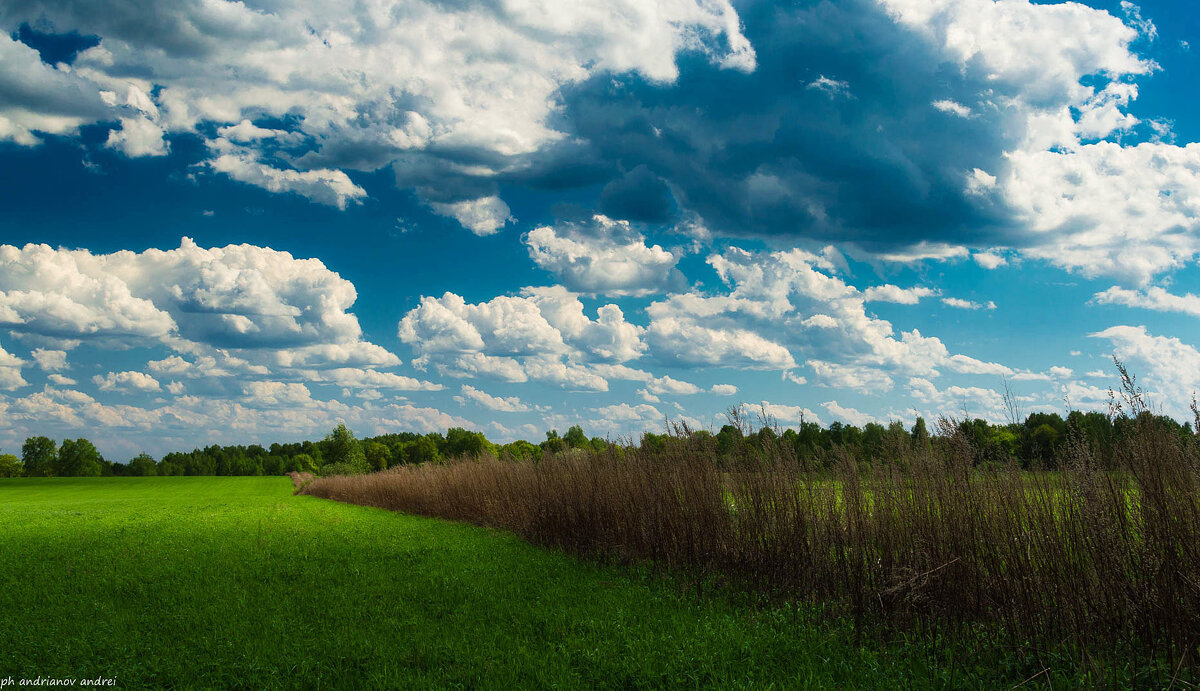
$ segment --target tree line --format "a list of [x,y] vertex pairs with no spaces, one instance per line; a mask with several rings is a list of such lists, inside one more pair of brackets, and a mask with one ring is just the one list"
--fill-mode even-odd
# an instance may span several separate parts
[[[503,460],[537,461],[547,454],[568,453],[575,449],[614,450],[636,446],[646,453],[667,455],[678,444],[711,445],[721,460],[781,447],[818,466],[832,464],[839,455],[850,455],[861,463],[884,463],[902,455],[901,450],[944,443],[951,437],[967,441],[976,464],[1014,462],[1025,468],[1055,469],[1068,442],[1087,443],[1096,457],[1110,463],[1124,440],[1131,436],[1135,419],[1096,412],[1071,411],[1065,418],[1057,413],[1034,412],[1020,422],[994,424],[979,418],[942,422],[932,431],[921,417],[910,428],[895,420],[887,425],[873,422],[860,426],[835,422],[825,426],[801,420],[799,426],[783,428],[765,417],[756,425],[747,424],[745,413],[733,408],[729,423],[714,433],[675,425],[664,434],[645,432],[637,442],[588,437],[580,426],[571,426],[564,435],[552,429],[539,444],[521,440],[499,445],[481,433],[460,428],[424,434],[402,432],[358,439],[344,424],[339,424],[322,440],[264,445],[212,445],[187,452],[171,452],[157,460],[144,452],[124,463],[107,460],[86,438],[54,440],[42,435],[27,438],[19,456],[0,453],[0,477],[178,476],[183,475],[282,475],[295,471],[322,475],[359,474],[397,466],[439,462],[454,458],[490,455]],[[1180,423],[1171,417],[1142,412],[1181,438],[1193,436],[1192,423]]]

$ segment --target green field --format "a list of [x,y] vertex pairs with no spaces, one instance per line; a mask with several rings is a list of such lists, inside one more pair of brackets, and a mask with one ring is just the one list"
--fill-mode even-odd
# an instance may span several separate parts
[[855,646],[850,627],[828,622],[813,626],[787,608],[750,606],[720,595],[698,599],[678,586],[633,570],[587,564],[485,529],[292,495],[288,478],[180,478],[0,479],[0,683],[6,678],[111,678],[122,688],[160,687],[335,688],[372,687],[641,687],[870,688],[1010,685],[1026,671],[967,669],[927,643]]

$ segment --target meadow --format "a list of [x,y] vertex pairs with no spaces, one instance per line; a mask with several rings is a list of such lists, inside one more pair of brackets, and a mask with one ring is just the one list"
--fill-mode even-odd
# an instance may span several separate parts
[[1109,459],[1100,458],[1082,436],[1070,436],[1055,472],[1025,470],[1011,462],[994,462],[951,424],[931,443],[904,442],[868,464],[839,448],[816,466],[770,435],[745,435],[753,441],[722,455],[712,437],[680,428],[659,448],[613,446],[603,450],[575,450],[526,463],[481,456],[455,463],[398,467],[379,474],[320,478],[304,487],[305,494],[510,530],[533,543],[607,563],[659,565],[692,582],[693,589],[732,589],[817,608],[850,621],[859,638],[945,635],[964,659],[985,659],[991,650],[1007,649],[1034,669],[1112,686],[1181,687],[1194,683],[1200,659],[1200,443],[1148,414],[1128,417],[1127,434]]
[[[939,635],[862,640],[849,620],[724,589],[699,596],[689,584],[667,572],[600,564],[531,545],[511,533],[292,494],[292,482],[282,477],[152,477],[148,478],[27,478],[0,481],[0,678],[114,679],[118,688],[697,688],[892,688],[901,680],[912,686],[979,688],[1012,686],[1040,670],[1002,650],[971,663]],[[1082,678],[1043,674],[1038,681],[1074,687]]]

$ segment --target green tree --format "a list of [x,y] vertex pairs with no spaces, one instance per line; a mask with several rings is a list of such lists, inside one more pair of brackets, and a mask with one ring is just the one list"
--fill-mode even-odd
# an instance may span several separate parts
[[448,457],[458,457],[462,456],[477,457],[491,450],[492,445],[488,442],[483,434],[456,427],[448,430],[445,441],[444,455]]
[[287,466],[292,470],[299,472],[316,473],[318,467],[311,455],[304,453],[299,453],[291,459],[291,464]]
[[154,458],[143,452],[128,462],[128,474],[134,476],[156,476],[158,473],[157,463]]
[[575,425],[570,427],[564,436],[563,440],[569,448],[581,448],[588,445],[589,441],[581,426]]
[[344,423],[339,423],[324,440],[327,448],[325,463],[348,467],[359,473],[364,473],[369,470],[365,455],[361,445]]
[[437,443],[431,435],[423,436],[414,441],[408,443],[406,461],[411,464],[428,463],[433,463],[441,460],[441,455]]
[[99,477],[102,473],[103,459],[93,444],[85,438],[80,438],[75,440],[64,439],[58,453],[58,459],[55,469],[55,475],[62,477]]
[[22,447],[22,459],[26,476],[33,477],[47,477],[54,475],[54,468],[57,462],[57,450],[55,441],[43,436],[27,438]]
[[384,470],[391,465],[392,456],[391,451],[385,444],[377,441],[372,441],[366,445],[365,456],[369,466],[373,469],[379,471]]
[[10,454],[0,454],[0,478],[9,478],[20,477],[24,471],[24,466],[20,459],[14,455]]

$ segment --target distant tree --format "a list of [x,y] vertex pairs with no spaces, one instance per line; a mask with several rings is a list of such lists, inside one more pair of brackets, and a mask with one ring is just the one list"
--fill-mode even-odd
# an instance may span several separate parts
[[432,435],[427,435],[408,443],[407,450],[406,462],[411,464],[432,463],[440,461],[442,458],[438,445]]
[[928,451],[931,447],[931,436],[927,428],[926,422],[923,417],[918,417],[915,422],[911,431],[913,443],[916,448],[921,451]]
[[540,458],[541,450],[539,447],[525,440],[517,440],[501,447],[499,457],[504,460],[525,461],[534,461]]
[[589,441],[581,426],[575,425],[569,428],[567,432],[562,439],[569,448],[581,448],[588,445]]
[[640,447],[644,451],[652,453],[661,453],[665,451],[667,446],[668,435],[664,434],[656,434],[648,431],[643,433],[640,443]]
[[367,472],[368,468],[366,458],[361,445],[344,423],[339,423],[324,440],[327,449],[325,461],[327,465],[345,466],[359,473]]
[[556,453],[563,451],[566,447],[566,443],[560,436],[556,428],[546,432],[546,440],[539,445],[542,450],[547,452]]
[[75,440],[64,439],[59,450],[57,463],[55,467],[55,475],[62,477],[99,477],[102,473],[103,459],[93,444],[85,438],[80,438]]
[[141,453],[129,461],[127,468],[128,474],[132,476],[156,476],[158,473],[157,463],[154,458],[145,453]]
[[313,473],[317,472],[318,467],[314,461],[313,457],[305,453],[300,453],[292,458],[289,467],[291,471]]
[[26,439],[22,447],[22,459],[26,476],[33,477],[43,477],[52,476],[57,462],[57,450],[55,441],[43,436],[36,436]]
[[448,430],[445,439],[445,444],[442,450],[443,454],[448,457],[458,457],[463,456],[476,457],[488,452],[493,452],[492,445],[483,434],[456,427]]
[[14,455],[10,454],[0,454],[0,478],[13,478],[22,476],[24,472],[24,466],[20,459]]
[[391,463],[392,456],[391,451],[387,445],[377,441],[372,441],[366,445],[365,456],[368,464],[373,470],[380,471],[386,469]]

